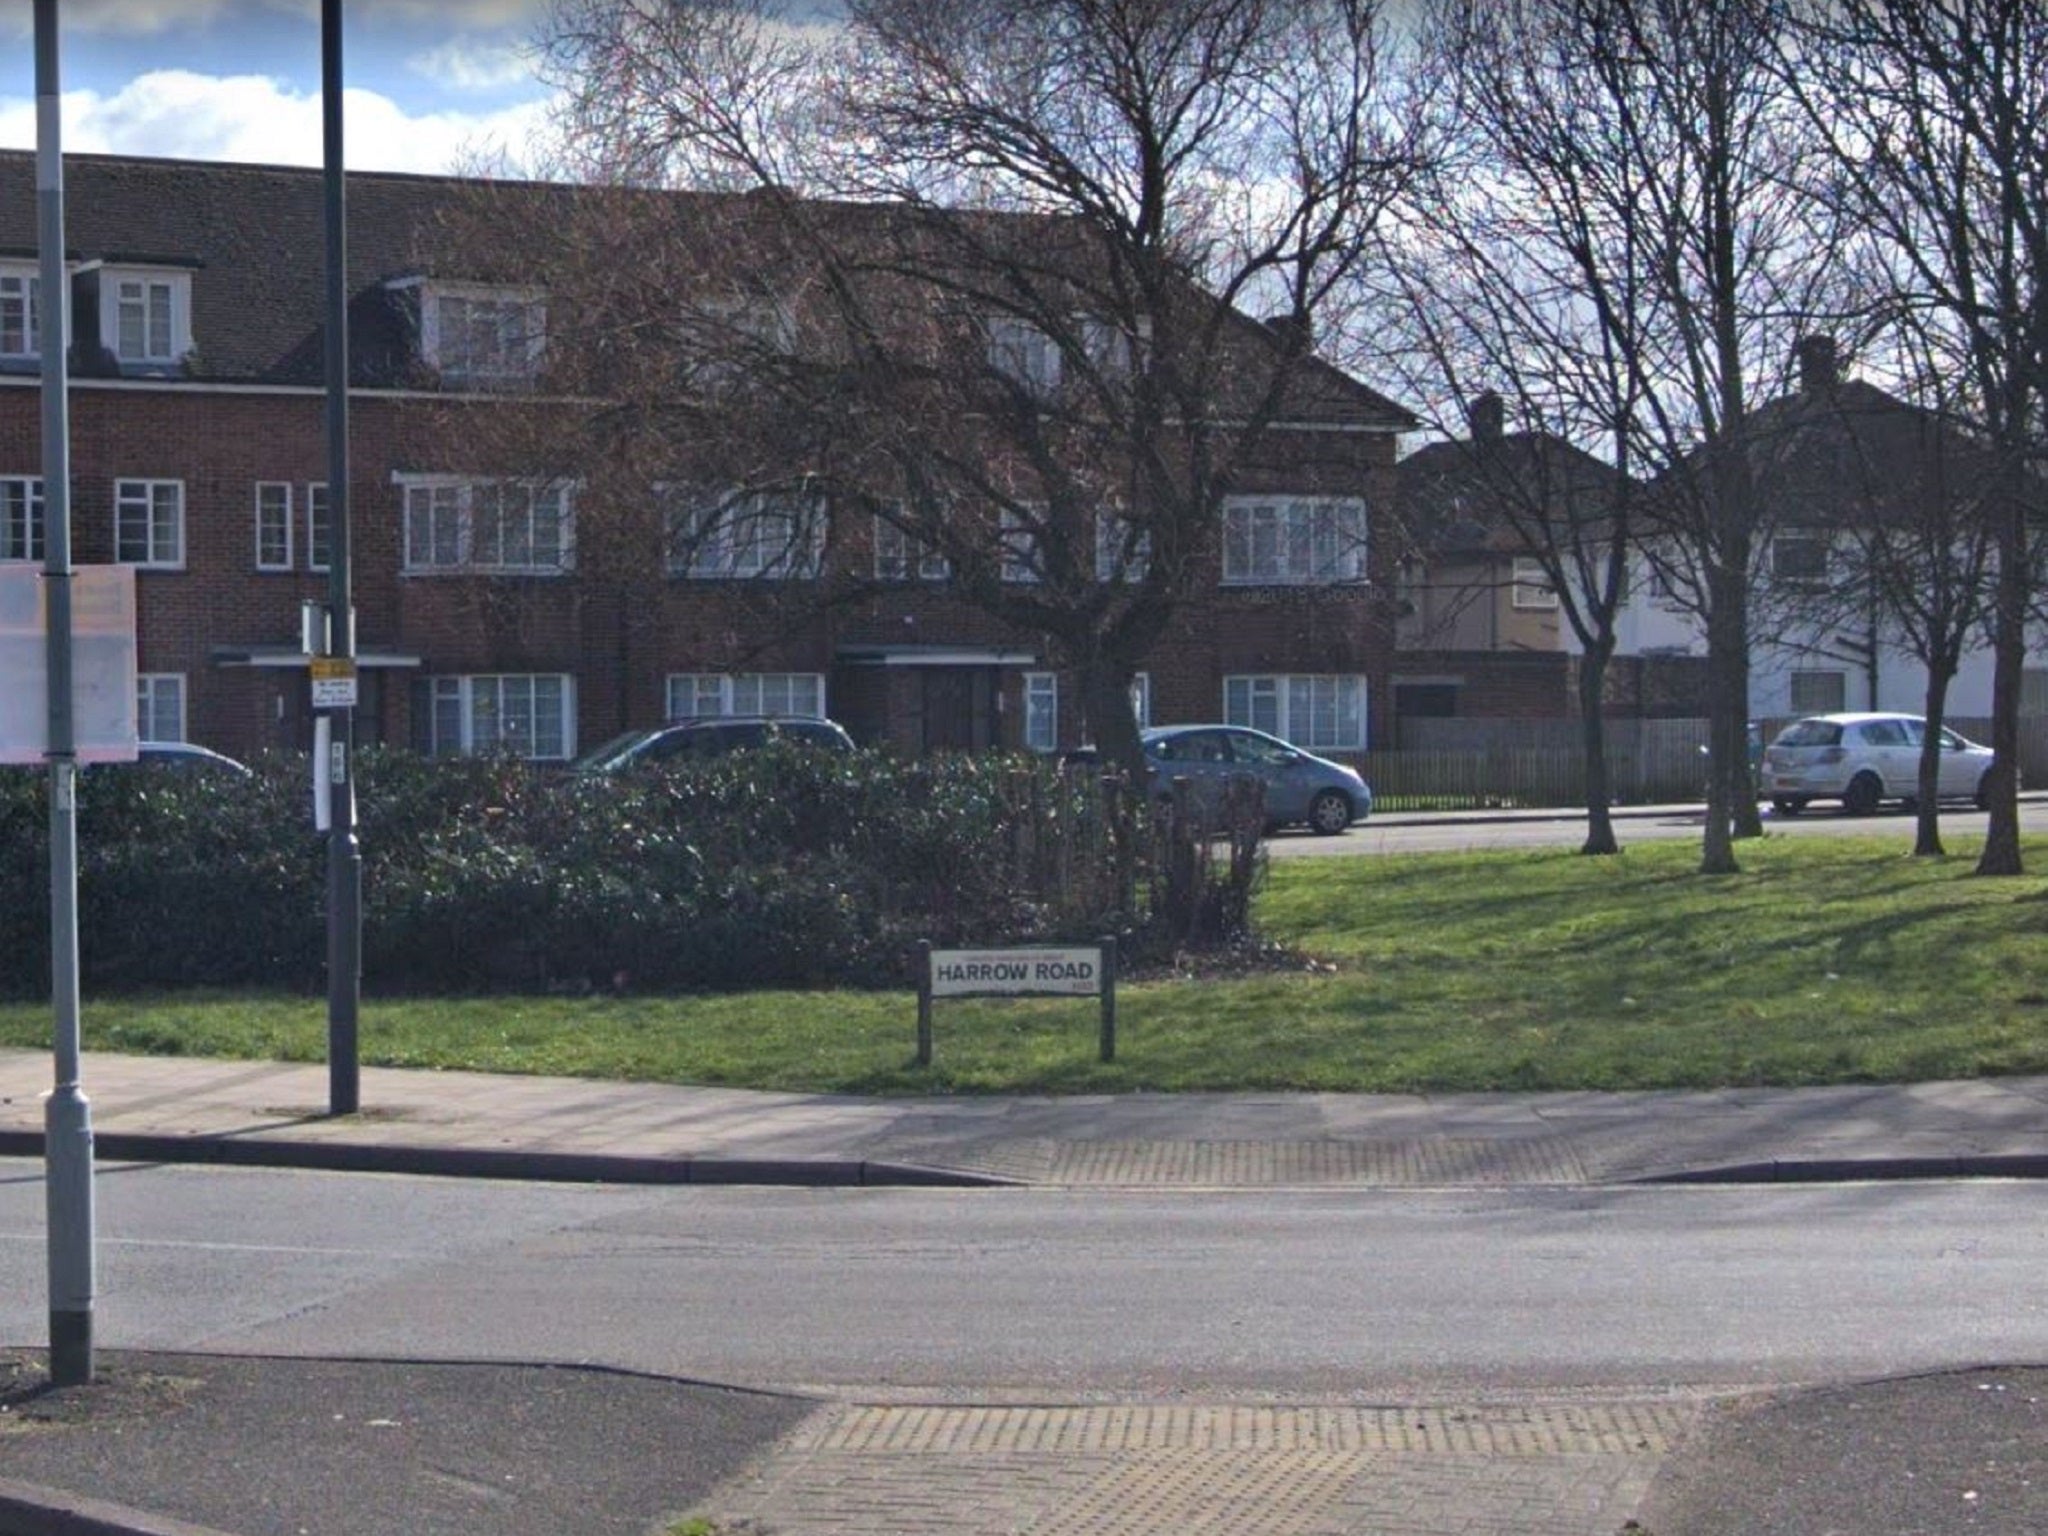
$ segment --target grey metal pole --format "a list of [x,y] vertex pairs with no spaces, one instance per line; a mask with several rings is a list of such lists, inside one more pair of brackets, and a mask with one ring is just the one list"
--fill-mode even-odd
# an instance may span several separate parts
[[[341,0],[321,0],[322,33],[326,292],[325,346],[326,428],[330,533],[329,612],[331,654],[347,661],[352,691],[356,647],[352,606],[348,450],[348,390],[346,228],[343,145]],[[328,762],[324,770],[330,809],[328,852],[328,1009],[330,1114],[351,1114],[359,1109],[358,1027],[361,983],[361,859],[353,780],[353,704],[333,708]]]
[[918,992],[918,1005],[916,1051],[916,1064],[927,1068],[932,1062],[933,1048],[932,943],[928,939],[917,942]]
[[1100,1028],[1099,1055],[1102,1062],[1109,1063],[1115,1060],[1117,1026],[1116,1013],[1117,939],[1113,934],[1099,939]]
[[56,0],[34,0],[36,90],[42,460],[44,498],[51,902],[50,964],[54,1021],[54,1087],[45,1100],[46,1199],[51,1379],[60,1387],[92,1380],[95,1279],[93,1155],[90,1107],[82,1088],[77,919],[76,755],[73,691],[73,576],[70,535],[67,354],[70,330],[65,248]]

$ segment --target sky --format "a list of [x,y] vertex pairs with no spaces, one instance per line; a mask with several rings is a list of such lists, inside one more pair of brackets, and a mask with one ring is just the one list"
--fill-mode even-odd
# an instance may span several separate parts
[[[320,0],[58,0],[63,149],[68,153],[106,153],[311,165],[322,162]],[[530,42],[547,0],[343,0],[344,146],[350,169],[436,173],[495,163],[526,164],[547,123],[548,93],[535,76]],[[35,89],[32,0],[0,0],[0,148],[35,148]]]

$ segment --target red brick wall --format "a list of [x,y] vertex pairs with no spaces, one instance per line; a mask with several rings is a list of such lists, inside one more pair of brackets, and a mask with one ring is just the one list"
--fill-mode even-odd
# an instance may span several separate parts
[[[437,673],[496,671],[566,672],[576,675],[581,743],[664,717],[666,675],[690,670],[807,671],[833,676],[859,712],[878,711],[893,739],[904,707],[901,679],[851,679],[833,660],[842,644],[951,644],[1048,653],[1043,636],[1017,633],[946,595],[909,585],[842,612],[818,613],[798,584],[768,588],[661,579],[657,552],[635,577],[499,578],[400,574],[403,500],[393,472],[498,473],[485,417],[469,424],[445,403],[358,396],[351,406],[351,501],[358,647],[420,656],[419,673],[397,672],[366,688],[359,734],[403,744],[411,739],[410,678]],[[138,573],[139,669],[185,674],[191,738],[236,754],[304,741],[306,680],[296,669],[221,667],[215,648],[297,645],[301,600],[326,598],[327,577],[304,571],[303,488],[327,478],[323,401],[317,393],[235,392],[175,384],[155,389],[76,385],[71,394],[74,557],[84,564],[113,558],[113,481],[127,476],[185,482],[185,568]],[[1276,469],[1246,479],[1245,488],[1365,495],[1373,524],[1367,585],[1338,589],[1223,590],[1182,613],[1148,665],[1158,721],[1220,717],[1223,677],[1237,672],[1345,672],[1371,677],[1370,731],[1386,716],[1393,539],[1381,531],[1392,506],[1393,437],[1315,433],[1282,444]],[[298,572],[255,569],[254,487],[261,480],[294,485]],[[40,473],[38,390],[0,384],[0,475]],[[1065,745],[1085,735],[1072,678],[1062,679],[1061,726]],[[850,528],[839,557],[871,570],[865,530]],[[1020,680],[1005,678],[1005,734],[1021,730]],[[475,408],[498,413],[536,408],[510,404]]]

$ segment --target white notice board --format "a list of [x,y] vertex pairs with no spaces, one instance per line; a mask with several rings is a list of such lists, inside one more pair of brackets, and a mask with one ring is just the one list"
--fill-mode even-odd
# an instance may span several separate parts
[[[137,757],[135,584],[133,566],[79,566],[73,577],[73,703],[76,752],[80,762],[132,761]],[[40,565],[0,563],[0,763],[44,762],[48,734],[46,577]]]

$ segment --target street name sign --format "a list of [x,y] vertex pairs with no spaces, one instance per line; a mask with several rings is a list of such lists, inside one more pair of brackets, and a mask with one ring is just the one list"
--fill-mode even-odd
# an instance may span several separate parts
[[1101,1010],[1100,1059],[1105,1062],[1114,1060],[1115,1032],[1116,939],[1109,937],[1087,946],[1031,946],[991,949],[935,949],[927,940],[919,943],[917,1063],[923,1067],[931,1064],[933,1044],[933,1001],[938,997],[1054,995],[1099,997]]
[[1101,953],[1098,945],[1069,948],[1034,947],[990,950],[932,950],[930,957],[930,987],[933,996],[1060,994],[1088,996],[1101,992]]

